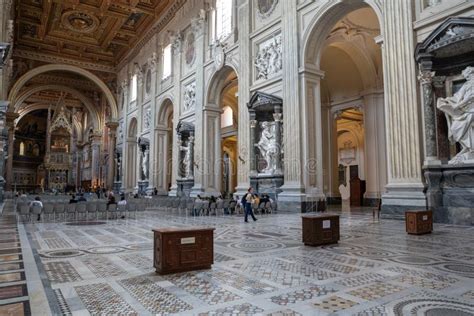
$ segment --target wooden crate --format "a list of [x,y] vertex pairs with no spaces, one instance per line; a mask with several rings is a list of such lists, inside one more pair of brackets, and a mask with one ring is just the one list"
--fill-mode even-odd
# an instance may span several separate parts
[[339,219],[339,215],[325,214],[319,215],[302,215],[303,236],[302,236],[304,244],[310,246],[317,246],[321,245],[338,243],[340,236]]
[[165,274],[202,269],[209,269],[213,263],[213,234],[214,228],[165,228],[163,229],[157,229],[153,230],[154,234],[154,266],[158,274]]
[[411,210],[405,212],[406,230],[407,234],[422,234],[431,233],[433,229],[433,220],[432,211],[428,210]]

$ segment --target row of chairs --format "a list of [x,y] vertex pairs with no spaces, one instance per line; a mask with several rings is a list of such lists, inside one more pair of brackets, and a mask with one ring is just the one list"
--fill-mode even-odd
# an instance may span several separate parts
[[77,220],[81,218],[85,220],[91,219],[91,213],[93,218],[98,219],[102,216],[103,218],[108,219],[110,214],[112,218],[117,218],[121,216],[129,216],[133,213],[135,218],[138,211],[142,211],[147,210],[143,203],[138,203],[131,201],[124,205],[111,204],[107,205],[106,201],[86,201],[88,202],[71,203],[53,203],[47,202],[43,203],[43,208],[37,205],[30,206],[30,204],[25,202],[18,202],[16,207],[18,216],[31,221],[31,215],[42,215],[43,220],[53,218],[53,220],[60,219],[64,220],[72,219]]

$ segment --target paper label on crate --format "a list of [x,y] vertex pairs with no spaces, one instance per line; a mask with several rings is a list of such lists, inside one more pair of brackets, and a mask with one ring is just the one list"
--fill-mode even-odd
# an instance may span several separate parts
[[195,237],[189,237],[185,238],[181,238],[181,244],[194,244],[195,242]]
[[322,224],[323,228],[323,229],[327,229],[331,228],[331,221],[329,220],[323,220]]
[[428,215],[423,215],[422,220],[424,221],[428,220]]

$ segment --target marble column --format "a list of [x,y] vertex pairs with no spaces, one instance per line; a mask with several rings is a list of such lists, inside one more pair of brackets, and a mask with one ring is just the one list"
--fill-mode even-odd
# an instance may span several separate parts
[[278,150],[275,156],[276,163],[275,166],[275,174],[279,174],[278,175],[282,174],[282,150],[283,146],[282,137],[281,131],[282,133],[282,113],[278,112],[273,114],[273,116],[275,123],[275,136],[276,142],[278,146]]
[[251,131],[249,113],[247,107],[247,103],[250,99],[250,90],[253,62],[252,53],[251,55],[252,45],[251,40],[248,36],[251,32],[249,20],[251,21],[253,12],[250,9],[251,1],[241,1],[242,5],[239,7],[238,20],[238,36],[239,40],[238,55],[240,58],[238,73],[239,74],[238,81],[238,136],[237,183],[235,195],[240,197],[245,193],[250,185],[250,170],[256,170],[256,166],[252,169],[251,162],[255,155],[250,153],[254,149],[251,143],[250,132]]
[[83,149],[84,145],[82,144],[77,144],[76,149],[77,149],[76,152],[72,153],[76,155],[76,167],[75,165],[76,171],[76,175],[75,184],[77,189],[81,187],[82,185],[82,173],[81,175],[82,168],[81,168],[83,161]]
[[417,92],[418,86],[416,81],[415,62],[413,55],[415,42],[413,29],[414,13],[411,1],[394,0],[385,2],[383,13],[383,41],[382,50],[383,56],[385,103],[385,108],[388,168],[388,182],[385,193],[382,198],[382,213],[386,215],[401,216],[406,209],[425,208],[425,198],[423,191],[421,160],[420,123]]
[[425,153],[424,165],[437,165],[441,163],[437,155],[436,132],[436,127],[435,104],[434,94],[433,87],[432,83],[435,72],[427,70],[420,70],[418,77],[422,87],[422,102],[424,118]]
[[156,154],[157,158],[155,158],[156,166],[154,169],[156,179],[154,183],[157,188],[159,195],[168,195],[168,185],[169,161],[171,158],[168,153],[168,133],[170,133],[169,129],[163,126],[155,127]]
[[256,132],[257,120],[254,119],[250,121],[249,146],[249,153],[250,171],[250,175],[253,176],[257,175],[258,171],[257,170],[257,160],[255,148],[256,136]]
[[16,113],[12,112],[6,112],[6,122],[8,133],[8,157],[6,165],[6,190],[10,192],[13,188],[13,169],[14,147],[15,124],[14,120],[20,116]]
[[283,70],[282,92],[283,106],[283,134],[285,151],[284,170],[284,183],[281,188],[282,192],[277,196],[282,210],[300,211],[304,207],[302,204],[305,197],[303,179],[303,151],[301,139],[301,133],[302,129],[301,122],[300,103],[299,58],[295,58],[295,52],[299,52],[299,40],[298,7],[298,1],[281,1],[281,11],[286,13],[282,15],[282,46],[283,50],[282,54]]
[[123,107],[124,117],[122,123],[121,121],[122,126],[121,131],[121,135],[123,135],[123,139],[121,139],[122,144],[120,145],[122,146],[121,177],[119,180],[121,182],[121,186],[120,191],[124,193],[127,188],[128,176],[128,170],[126,169],[128,165],[128,159],[127,155],[128,151],[128,118],[127,114],[129,105],[129,88],[128,79],[124,79],[121,83],[121,87],[123,92],[123,96],[124,100],[123,99],[124,109]]
[[93,135],[92,137],[92,141],[91,145],[92,151],[91,172],[92,186],[96,186],[100,185],[100,181],[99,177],[100,177],[99,171],[100,159],[100,152],[101,136],[99,135]]
[[[436,142],[438,151],[437,155],[442,163],[448,163],[450,156],[450,143],[448,137],[449,132],[446,117],[444,113],[436,108],[436,100],[434,103],[435,108],[436,130]],[[446,97],[446,76],[435,76],[433,79],[433,85],[435,93],[435,100]]]
[[149,170],[147,193],[148,195],[152,195],[155,187],[156,187],[156,178],[157,159],[163,159],[163,156],[159,156],[156,154],[157,150],[156,145],[156,136],[154,132],[153,127],[157,125],[157,115],[156,92],[156,84],[158,73],[157,75],[158,58],[157,54],[153,53],[151,57],[149,58],[147,63],[149,68],[151,72],[151,87],[149,92],[150,96],[151,120],[149,130],[150,128],[150,135],[149,156]]
[[109,157],[108,162],[107,187],[110,189],[113,189],[114,181],[114,173],[116,169],[115,166],[115,153],[116,135],[116,131],[118,126],[118,122],[109,122],[105,125],[108,127],[108,153]]

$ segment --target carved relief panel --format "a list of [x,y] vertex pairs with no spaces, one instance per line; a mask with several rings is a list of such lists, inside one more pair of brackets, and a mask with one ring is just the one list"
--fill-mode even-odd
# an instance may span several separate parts
[[276,75],[280,73],[282,69],[282,39],[281,32],[257,44],[256,49],[256,53],[254,62],[255,70],[255,80],[267,79]]
[[187,112],[192,110],[195,108],[196,98],[196,82],[194,81],[185,86],[184,88],[183,105],[183,112]]
[[254,30],[258,30],[263,26],[273,21],[281,16],[281,8],[280,10],[281,5],[279,0],[254,0],[253,3]]
[[150,129],[152,116],[151,113],[151,108],[149,107],[144,110],[143,123],[143,130],[145,131]]

